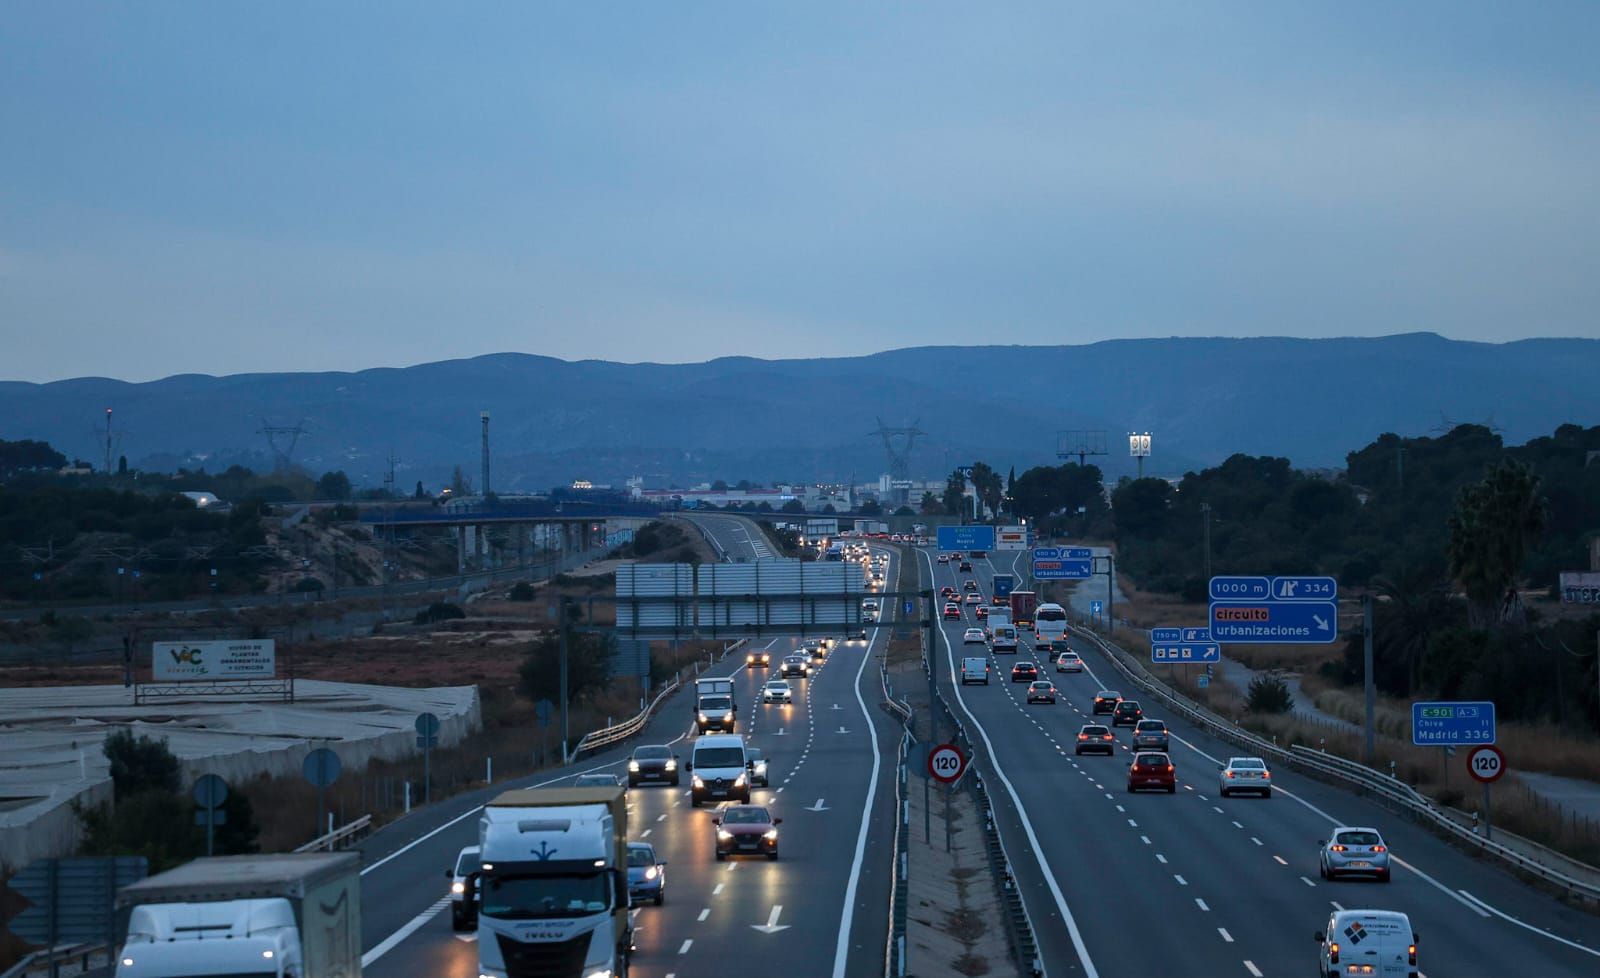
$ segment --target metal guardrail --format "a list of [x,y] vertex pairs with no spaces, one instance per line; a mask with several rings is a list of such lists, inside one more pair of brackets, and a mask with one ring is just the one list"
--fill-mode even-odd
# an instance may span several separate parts
[[672,682],[665,686],[639,714],[618,724],[585,734],[574,749],[571,756],[575,758],[582,752],[599,748],[625,739],[639,732],[648,721],[657,704],[680,687],[680,681],[675,678]]
[[[1600,903],[1600,887],[1574,878],[1509,847],[1486,838],[1454,820],[1414,788],[1386,774],[1352,760],[1299,745],[1284,749],[1219,717],[1150,676],[1129,653],[1085,629],[1074,627],[1074,631],[1098,646],[1125,677],[1195,725],[1224,740],[1265,757],[1271,757],[1295,769],[1337,781],[1376,798],[1447,837],[1563,892],[1569,899]],[[1137,672],[1129,663],[1140,666]]]
[[908,772],[906,761],[906,751],[913,739],[909,729],[904,731],[899,744],[896,776],[895,815],[895,829],[891,878],[889,927],[886,936],[884,978],[906,978],[906,934],[908,911],[908,853],[909,831]]
[[882,693],[882,698],[889,708],[900,720],[903,726],[910,723],[912,711],[908,701],[903,699],[898,701],[894,699],[887,682],[887,668],[880,665],[880,682]]
[[372,816],[368,813],[328,833],[298,847],[292,851],[298,853],[320,851],[334,851],[364,837],[372,829]]

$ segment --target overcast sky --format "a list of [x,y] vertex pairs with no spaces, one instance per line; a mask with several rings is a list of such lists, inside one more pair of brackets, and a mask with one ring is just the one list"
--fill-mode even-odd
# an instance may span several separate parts
[[1590,3],[1042,4],[344,3],[13,3],[0,7],[0,379],[45,380],[93,374],[140,380],[186,372],[359,369],[506,351],[633,361],[854,354],[923,344],[1064,343],[1164,335],[1373,335],[1419,330],[1478,340],[1600,335],[1600,5]]

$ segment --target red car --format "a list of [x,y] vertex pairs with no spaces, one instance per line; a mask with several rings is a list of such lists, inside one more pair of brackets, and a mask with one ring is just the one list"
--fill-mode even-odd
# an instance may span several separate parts
[[987,619],[990,610],[984,606],[979,606],[975,611],[976,618],[982,620]]
[[960,605],[953,603],[946,603],[943,608],[942,617],[947,620],[960,620],[962,616]]
[[1129,770],[1127,792],[1132,793],[1142,789],[1164,789],[1169,793],[1175,793],[1175,769],[1168,754],[1156,752],[1142,752],[1136,754]]
[[1032,682],[1038,679],[1038,670],[1034,664],[1026,662],[1020,662],[1013,666],[1011,673],[1012,682]]
[[776,828],[782,822],[782,818],[773,818],[764,806],[744,804],[726,806],[715,815],[712,822],[716,827],[716,857],[719,862],[735,854],[765,855],[771,860],[778,859],[778,834]]

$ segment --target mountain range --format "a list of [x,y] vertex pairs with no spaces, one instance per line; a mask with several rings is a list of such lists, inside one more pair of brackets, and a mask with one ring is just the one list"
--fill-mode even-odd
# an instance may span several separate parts
[[1112,477],[1135,470],[1126,450],[1128,431],[1152,433],[1149,474],[1178,475],[1238,453],[1283,455],[1302,467],[1341,467],[1346,454],[1385,432],[1421,436],[1459,422],[1489,423],[1511,444],[1550,432],[1561,423],[1600,424],[1600,339],[1533,339],[1501,344],[1455,341],[1427,332],[1375,338],[1183,338],[1120,340],[1069,346],[919,347],[848,358],[768,360],[729,357],[690,365],[567,360],[513,353],[353,372],[180,375],[141,384],[89,377],[49,383],[0,382],[0,437],[46,439],[66,453],[97,462],[103,458],[104,409],[113,408],[116,450],[142,469],[272,465],[264,425],[301,428],[292,459],[313,473],[343,468],[358,485],[379,486],[392,452],[401,489],[419,479],[434,488],[458,465],[477,481],[481,410],[490,412],[494,489],[503,492],[539,490],[580,478],[612,485],[639,474],[652,486],[747,478],[757,482],[871,479],[888,468],[878,424],[921,429],[909,457],[912,478],[938,478],[955,466],[982,459],[1002,470],[1055,463],[1060,431],[1104,431],[1110,455],[1095,459]]

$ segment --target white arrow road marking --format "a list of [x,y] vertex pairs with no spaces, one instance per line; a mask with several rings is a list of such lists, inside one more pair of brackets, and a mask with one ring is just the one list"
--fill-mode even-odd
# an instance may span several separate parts
[[776,736],[781,736],[786,735],[786,730],[781,727],[776,731]]
[[824,804],[824,798],[818,798],[814,806],[807,807],[803,810],[815,812],[819,812],[829,810]]
[[839,704],[834,703],[831,708],[831,709],[836,711],[843,709]]
[[754,929],[767,934],[773,934],[785,929],[789,929],[789,925],[779,925],[777,922],[781,913],[782,905],[774,905],[771,910],[767,924],[763,925],[750,925]]

